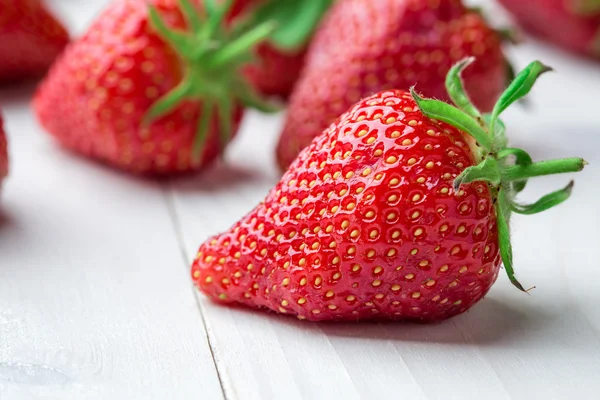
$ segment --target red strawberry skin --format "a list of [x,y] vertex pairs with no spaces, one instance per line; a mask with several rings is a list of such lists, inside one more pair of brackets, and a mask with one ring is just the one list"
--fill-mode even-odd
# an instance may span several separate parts
[[[34,101],[34,107],[41,124],[63,145],[80,153],[133,173],[164,175],[200,170],[213,161],[220,153],[218,121],[215,114],[201,158],[194,162],[191,151],[200,115],[200,101],[186,101],[171,113],[155,121],[147,127],[143,127],[142,118],[149,108],[161,97],[172,90],[182,79],[183,67],[180,59],[149,25],[147,1],[141,0],[114,1],[93,24],[82,38],[68,47],[37,91]],[[154,4],[171,27],[185,29],[186,25],[176,0],[153,0],[148,3]],[[243,112],[241,107],[237,106],[234,114],[233,131],[237,131]]]
[[44,74],[69,41],[68,33],[62,25],[45,8],[39,0],[0,0],[0,83],[29,78],[38,77]]
[[576,0],[532,0],[525,2],[518,0],[500,0],[501,4],[509,11],[524,28],[566,49],[600,59],[600,14],[587,16],[579,15],[575,12]]
[[333,320],[394,319],[425,321],[442,320],[466,311],[485,295],[497,278],[500,264],[496,219],[489,191],[484,183],[464,185],[458,194],[453,191],[453,179],[473,162],[474,158],[463,133],[448,125],[425,118],[408,92],[400,91],[385,91],[363,100],[343,115],[304,150],[262,203],[225,233],[213,237],[201,246],[192,268],[192,276],[197,287],[213,300],[223,303],[238,303],[316,321]]
[[339,115],[360,99],[385,89],[398,88],[407,89],[416,83],[418,88],[424,95],[442,100],[449,100],[444,85],[447,72],[454,63],[467,56],[476,56],[477,60],[464,75],[465,86],[475,105],[484,111],[490,111],[507,83],[505,63],[499,35],[489,27],[480,15],[468,11],[459,0],[424,1],[420,0],[346,0],[335,4],[317,32],[307,55],[306,65],[290,99],[289,111],[277,149],[277,157],[280,167],[285,170],[303,148]]
[[2,185],[3,181],[7,176],[9,171],[9,162],[8,157],[7,142],[5,133],[3,129],[3,122],[0,114],[0,190]]
[[293,91],[294,87],[300,76],[305,60],[307,49],[303,48],[298,51],[290,52],[285,52],[276,48],[272,45],[268,43],[264,43],[258,46],[257,51],[259,63],[247,67],[245,73],[247,78],[258,91],[264,95],[278,97],[282,99],[288,99]]

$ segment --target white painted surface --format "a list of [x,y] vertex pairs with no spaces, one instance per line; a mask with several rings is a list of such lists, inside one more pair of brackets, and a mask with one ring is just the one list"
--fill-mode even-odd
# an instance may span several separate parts
[[[523,283],[538,286],[529,297],[517,292],[502,275],[488,297],[466,314],[442,324],[431,326],[396,324],[313,324],[240,309],[229,309],[213,305],[190,287],[189,263],[199,244],[211,234],[224,230],[259,202],[278,178],[271,153],[282,119],[251,114],[224,162],[205,175],[160,184],[131,178],[63,152],[39,130],[28,108],[29,88],[0,90],[0,105],[7,120],[13,171],[3,194],[0,228],[0,399],[359,399],[384,398],[427,399],[597,399],[600,388],[600,248],[600,216],[597,199],[600,194],[600,66],[532,41],[511,52],[520,68],[537,57],[558,70],[542,78],[535,89],[528,114],[518,108],[505,116],[513,143],[529,150],[536,159],[581,155],[592,164],[578,176],[573,198],[565,205],[539,216],[516,217],[514,239],[517,272]],[[79,33],[105,1],[54,0],[53,5]],[[570,176],[557,179],[540,179],[530,185],[523,200],[530,200],[567,182]]]

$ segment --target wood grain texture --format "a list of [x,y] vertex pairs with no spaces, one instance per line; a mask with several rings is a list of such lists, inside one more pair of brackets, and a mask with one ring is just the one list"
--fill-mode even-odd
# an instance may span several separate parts
[[[528,108],[517,108],[506,113],[505,118],[513,144],[529,150],[535,159],[582,156],[592,164],[577,176],[574,197],[565,205],[538,216],[515,217],[513,232],[517,273],[523,283],[537,286],[530,296],[517,292],[502,274],[488,297],[468,313],[445,323],[429,326],[398,324],[313,324],[253,311],[219,307],[198,294],[206,317],[214,353],[228,399],[356,399],[400,397],[410,399],[480,399],[483,393],[489,399],[595,399],[600,388],[600,290],[600,271],[597,267],[600,218],[595,197],[599,196],[600,158],[597,148],[600,143],[600,114],[597,110],[600,91],[600,70],[596,64],[575,58],[532,39],[511,54],[519,68],[537,58],[555,67],[557,72],[543,77],[535,89]],[[272,153],[283,116],[272,118],[253,115],[246,120],[242,133],[228,153],[226,163],[215,167],[212,173],[196,180],[175,182],[170,188],[189,263],[203,239],[226,229],[261,201],[277,180]],[[521,200],[530,201],[567,183],[570,176],[548,179],[538,179],[530,184]]]
[[[223,395],[203,324],[189,279],[182,267],[182,256],[165,201],[165,193],[159,184],[132,178],[71,155],[60,149],[38,126],[29,108],[32,87],[0,90],[0,103],[10,141],[11,173],[4,189],[0,218],[0,400],[61,399],[191,399],[201,395],[206,399],[222,399]],[[69,15],[82,26],[96,9],[89,3],[77,3]],[[68,11],[71,4],[63,1],[60,8]]]
[[[488,297],[466,314],[438,325],[380,324],[314,324],[247,310],[216,306],[191,288],[188,267],[201,241],[227,228],[259,202],[278,179],[272,153],[283,116],[269,117],[250,114],[227,156],[208,173],[163,184],[131,178],[62,151],[38,128],[28,108],[29,91],[18,89],[0,90],[0,104],[7,121],[13,168],[2,197],[0,224],[0,399],[249,399],[360,399],[383,398],[428,399],[597,399],[600,388],[600,277],[600,216],[597,203],[600,175],[600,111],[600,67],[535,41],[530,41],[512,53],[519,68],[536,58],[556,68],[557,72],[544,76],[536,87],[528,109],[515,108],[505,115],[513,144],[528,149],[536,159],[582,155],[592,164],[578,176],[573,198],[559,208],[538,216],[516,217],[514,224],[515,266],[522,283],[537,286],[530,297],[517,292],[502,274]],[[78,0],[50,0],[74,31],[79,33],[108,1]],[[566,183],[570,177],[532,181],[522,199],[531,200]],[[493,12],[499,22],[506,14]]]

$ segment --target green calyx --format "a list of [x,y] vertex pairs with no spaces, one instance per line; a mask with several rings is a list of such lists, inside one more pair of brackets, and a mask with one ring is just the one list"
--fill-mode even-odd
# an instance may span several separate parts
[[572,0],[570,3],[570,7],[574,13],[584,16],[594,16],[600,13],[600,0]]
[[285,1],[277,0],[268,0],[258,7],[256,11],[252,12],[243,23],[243,25],[250,26],[255,26],[267,22],[273,22],[277,25],[274,30],[269,36],[269,41],[276,47],[281,50],[292,52],[302,49],[309,41],[311,37],[324,15],[334,2],[336,0],[289,0]]
[[487,182],[494,202],[497,220],[500,250],[504,266],[510,280],[518,289],[527,292],[515,277],[513,266],[513,256],[510,238],[510,218],[512,213],[528,215],[540,213],[560,204],[568,199],[573,189],[573,181],[564,188],[544,196],[535,203],[523,205],[515,201],[516,195],[524,189],[528,180],[533,177],[581,171],[587,163],[582,158],[570,158],[535,162],[525,150],[508,147],[508,141],[505,135],[505,127],[499,117],[509,106],[523,98],[529,93],[540,76],[552,69],[535,60],[519,73],[501,96],[490,114],[481,114],[470,100],[464,89],[461,77],[462,72],[473,62],[474,58],[467,58],[456,64],[447,75],[446,87],[454,106],[437,100],[425,99],[418,95],[413,87],[410,92],[423,114],[430,118],[447,123],[459,129],[471,137],[470,146],[476,160],[476,165],[466,168],[454,181],[454,191],[458,192],[461,185],[477,181]]
[[186,20],[189,31],[180,31],[169,28],[153,5],[148,5],[149,19],[152,27],[163,40],[168,43],[181,59],[183,66],[183,77],[180,83],[171,91],[155,102],[149,109],[143,119],[143,124],[149,124],[155,120],[170,113],[186,100],[197,100],[201,102],[201,111],[192,153],[192,161],[199,161],[206,143],[213,116],[218,118],[222,150],[234,134],[232,122],[235,107],[239,104],[266,112],[274,112],[278,109],[260,98],[239,72],[241,67],[254,60],[253,48],[268,37],[276,27],[271,23],[267,22],[241,32],[228,31],[224,26],[224,19],[232,4],[232,0],[225,1],[223,5],[217,5],[215,0],[204,0],[204,10],[197,10],[190,0],[178,0],[180,9]]

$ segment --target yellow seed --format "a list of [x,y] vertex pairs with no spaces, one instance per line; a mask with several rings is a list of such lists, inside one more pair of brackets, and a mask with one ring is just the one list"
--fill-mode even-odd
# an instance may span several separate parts
[[427,260],[423,260],[419,262],[419,266],[421,267],[425,267],[429,265],[429,261]]
[[422,183],[421,184],[426,182],[426,178],[424,177],[419,177],[416,182],[418,183]]
[[461,249],[460,248],[459,246],[454,246],[451,251],[451,255],[455,255],[459,253]]
[[289,305],[289,302],[286,300],[282,300],[281,305],[284,306],[284,307]]
[[341,274],[338,272],[336,273],[331,277],[335,280],[339,280],[341,278]]
[[371,144],[375,142],[376,140],[376,138],[375,137],[371,137],[367,139],[367,144]]
[[218,296],[220,300],[225,300],[227,299],[227,295],[223,293],[224,294],[221,294]]
[[372,282],[372,286],[375,287],[376,287],[380,286],[382,282],[380,281],[382,280],[376,280]]
[[417,228],[414,232],[414,236],[418,236],[422,235],[424,231],[423,230],[422,228]]
[[462,233],[466,231],[466,227],[461,225],[457,230],[458,233]]
[[328,305],[328,307],[330,310],[334,310],[337,309],[337,306],[335,305],[330,304],[332,305]]
[[390,221],[395,219],[397,215],[393,212],[392,212],[387,215],[387,220],[391,220]]
[[290,279],[288,278],[284,278],[282,282],[282,286],[288,286],[290,282]]
[[396,118],[392,117],[390,117],[386,120],[386,124],[391,124],[396,122],[397,121]]
[[440,227],[440,232],[446,232],[448,229],[448,225],[445,224]]
[[378,274],[382,272],[383,270],[383,268],[379,266],[377,267],[375,267],[373,272],[375,273],[373,274]]
[[352,267],[352,271],[354,272],[358,272],[361,268],[358,264],[356,264]]
[[460,268],[459,273],[461,273],[461,274],[466,272],[468,271],[468,267],[466,266],[464,266]]
[[301,305],[305,304],[307,300],[305,298],[301,298],[299,299],[298,299],[297,303]]
[[352,231],[350,236],[353,238],[354,238],[358,237],[360,233],[359,230],[356,229]]
[[417,248],[413,248],[415,249],[412,249],[410,254],[412,255],[416,255],[418,253],[418,249]]
[[454,281],[450,283],[449,286],[450,287],[455,287],[459,284],[458,283],[457,281]]
[[395,239],[399,238],[401,236],[401,232],[396,230],[392,234],[392,238]]
[[306,278],[302,278],[299,283],[300,283],[301,286],[305,286],[307,284],[307,280]]
[[349,225],[349,221],[348,220],[344,220],[341,225],[342,230],[343,229],[347,229]]
[[373,239],[377,237],[379,233],[377,230],[372,230],[369,235],[371,239],[372,237]]
[[306,260],[305,258],[301,258],[298,263],[299,266],[305,266],[306,264]]
[[392,203],[397,201],[399,197],[397,195],[393,194],[388,197],[388,202]]
[[416,194],[412,197],[412,201],[415,202],[419,202],[417,201],[421,200],[421,196],[420,194]]
[[389,183],[391,187],[392,186],[395,186],[399,184],[400,182],[398,178],[394,178],[392,179],[391,179]]
[[430,281],[429,279],[426,283],[426,286],[431,287],[435,285],[436,281],[432,279]]
[[409,121],[408,125],[412,127],[417,126],[418,122],[416,120],[412,120],[410,121]]
[[449,189],[445,187],[441,189],[440,192],[442,194],[447,194],[449,193]]
[[401,288],[401,286],[397,284],[394,284],[391,288],[392,291],[399,291]]
[[392,164],[398,161],[398,158],[395,156],[391,156],[386,159],[386,163],[391,164]]
[[378,299],[382,299],[384,296],[384,294],[380,294],[382,293],[375,295],[375,298]]
[[353,171],[349,171],[345,176],[346,179],[349,179],[353,177],[354,176],[354,172]]
[[414,165],[417,161],[415,158],[410,158],[407,163],[410,166]]
[[253,269],[254,266],[251,262],[249,265],[248,263],[247,270],[250,271]]
[[211,276],[207,276],[205,280],[206,283],[212,283],[213,279]]
[[346,209],[350,211],[354,209],[356,206],[356,204],[354,203],[349,203],[346,207]]
[[336,256],[332,261],[332,264],[335,265],[339,263],[340,262],[340,258]]
[[374,156],[378,157],[382,155],[383,154],[383,150],[379,149],[375,150],[373,154],[374,154]]
[[335,213],[339,210],[339,206],[335,205],[337,206],[332,207],[331,212],[331,213]]
[[405,274],[405,278],[408,280],[410,280],[414,279],[415,275],[411,273],[406,275]]
[[393,133],[392,131],[391,137],[393,138],[397,138],[402,134],[398,131],[394,131]]
[[444,272],[448,271],[449,267],[447,264],[443,266],[439,269],[440,272]]
[[368,133],[368,131],[366,130],[362,130],[358,132],[358,137],[363,137],[367,135]]
[[426,164],[426,168],[429,169],[433,169],[434,165],[434,162],[430,161]]
[[366,218],[370,219],[374,217],[375,217],[375,212],[373,211],[368,211],[365,215]]
[[420,292],[415,292],[410,296],[415,299],[422,297],[421,296]]
[[454,302],[454,305],[459,305],[463,302],[461,300],[457,300],[459,301]]
[[412,144],[412,140],[410,139],[405,139],[402,143],[402,145],[407,146],[411,144]]
[[335,293],[334,292],[330,290],[330,292],[329,290],[326,294],[326,298],[327,297],[329,298],[334,297]]
[[356,296],[350,295],[346,297],[346,300],[349,301],[353,301],[357,298],[355,297]]
[[394,249],[390,249],[389,251],[388,249],[387,255],[388,257],[392,257],[396,254],[396,250]]

